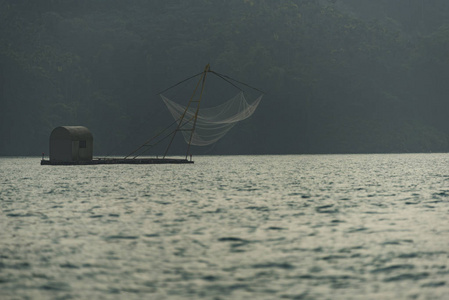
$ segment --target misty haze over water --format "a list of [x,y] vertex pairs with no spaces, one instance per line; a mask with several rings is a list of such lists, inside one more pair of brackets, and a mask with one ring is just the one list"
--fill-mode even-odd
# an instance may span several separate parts
[[215,70],[261,88],[267,93],[254,116],[238,126],[213,148],[195,149],[196,154],[372,153],[381,152],[445,152],[449,151],[448,84],[449,60],[447,55],[449,30],[449,1],[435,0],[430,3],[420,0],[346,0],[326,1],[302,0],[292,1],[242,0],[220,1],[74,1],[23,1],[1,0],[0,8],[0,155],[38,155],[48,151],[48,137],[53,128],[63,125],[80,125],[88,127],[94,134],[96,155],[126,154],[172,120],[156,93],[189,76],[200,72],[208,62]]

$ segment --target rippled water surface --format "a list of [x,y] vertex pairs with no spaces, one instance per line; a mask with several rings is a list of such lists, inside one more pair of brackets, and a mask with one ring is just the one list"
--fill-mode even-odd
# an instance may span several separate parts
[[39,166],[39,158],[0,158],[0,299],[268,299],[448,299],[449,291],[449,154],[409,154],[401,155],[232,156],[197,157],[194,165],[110,165],[88,166]]

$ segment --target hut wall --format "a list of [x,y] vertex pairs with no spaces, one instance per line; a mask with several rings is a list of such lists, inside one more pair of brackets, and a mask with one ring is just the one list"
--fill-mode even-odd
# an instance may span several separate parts
[[92,140],[84,140],[82,139],[78,141],[72,141],[72,159],[75,161],[85,161],[92,160],[93,156],[93,144]]
[[93,138],[91,133],[86,127],[78,126],[62,126],[54,129],[51,134],[50,139],[50,161],[66,162],[79,161],[90,161],[93,157]]
[[50,160],[53,161],[59,161],[66,162],[73,161],[73,157],[72,153],[73,153],[72,141],[69,139],[63,139],[59,140],[50,140]]

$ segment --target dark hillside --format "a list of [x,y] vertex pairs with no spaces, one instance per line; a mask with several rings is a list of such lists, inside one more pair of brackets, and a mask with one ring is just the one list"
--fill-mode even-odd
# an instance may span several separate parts
[[172,120],[156,93],[186,77],[202,71],[205,64],[210,63],[213,69],[265,90],[267,94],[253,117],[238,125],[213,148],[195,149],[195,153],[224,154],[274,153],[340,153],[449,151],[448,85],[449,59],[447,50],[449,45],[448,5],[441,1],[437,5],[420,7],[409,5],[400,9],[388,1],[241,0],[221,1],[194,0],[144,1],[59,0],[29,1],[0,0],[0,155],[37,155],[48,150],[48,137],[54,127],[62,125],[83,125],[89,127],[95,137],[95,154],[125,154]]

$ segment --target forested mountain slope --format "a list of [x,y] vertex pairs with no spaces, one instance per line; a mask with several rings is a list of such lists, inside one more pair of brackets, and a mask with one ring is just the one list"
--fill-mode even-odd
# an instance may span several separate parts
[[[431,8],[417,0],[394,1],[408,3],[400,12],[390,1],[240,0],[216,1],[201,0],[185,1],[53,0],[31,1],[0,0],[0,145],[0,155],[37,155],[48,150],[48,136],[54,127],[62,125],[85,125],[94,133],[95,154],[125,154],[172,120],[156,93],[184,78],[199,72],[210,62],[213,69],[265,90],[266,94],[254,116],[236,127],[213,148],[194,150],[200,154],[347,153],[387,152],[449,152],[449,85],[449,37],[448,6],[444,0],[434,0]],[[411,22],[406,12],[419,16],[419,22]]]

